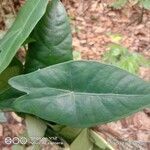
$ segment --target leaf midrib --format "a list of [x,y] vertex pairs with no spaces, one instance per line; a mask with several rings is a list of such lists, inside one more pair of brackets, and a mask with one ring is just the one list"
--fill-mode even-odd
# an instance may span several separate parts
[[[24,29],[26,26],[29,20],[30,20],[33,13],[37,8],[37,7],[40,3],[40,1],[43,2],[40,0],[38,0],[36,3],[36,4],[31,11],[30,15],[27,15],[27,17],[26,21],[21,28],[23,30],[21,30],[17,33],[19,37],[24,30],[25,32],[25,29]],[[10,52],[10,48],[11,50],[10,46],[7,51],[6,50],[6,54],[5,51],[3,54],[3,50],[4,51],[2,46],[4,45],[1,46],[2,50],[0,54],[0,56],[1,60],[2,59],[0,63],[0,67],[1,66],[3,66],[5,60]],[[18,45],[16,49],[15,52],[16,54],[16,52],[23,42],[23,39],[21,44],[19,44],[19,47]],[[0,73],[6,68],[4,64],[4,66],[5,67],[1,67],[0,72]],[[41,14],[41,17],[36,21],[38,22],[42,16]],[[17,35],[15,39],[14,41],[16,41]],[[42,8],[43,9],[42,12],[45,13],[43,11],[45,10]],[[31,33],[29,31],[29,34],[27,36]],[[48,2],[48,0],[47,0],[47,4]],[[1,58],[1,57],[2,55],[3,57]],[[6,34],[5,36],[7,36]],[[45,8],[46,10],[46,7]],[[12,27],[13,29],[13,26]]]
[[[150,95],[150,94],[123,94],[109,93],[95,93],[85,92],[71,91],[70,90],[55,88],[47,87],[43,90],[42,89],[44,88],[38,88],[39,89],[33,90],[29,89],[32,90],[30,92],[22,90],[22,92],[26,92],[28,94],[33,94],[37,92],[38,91],[40,91],[40,89],[43,91],[42,92],[43,92],[50,89],[55,90],[59,90],[66,93],[62,94],[58,94],[61,95],[68,94],[81,95],[96,96],[111,96],[109,97],[114,96],[125,97],[126,96],[130,97],[134,96],[135,97],[139,97],[143,96]],[[18,89],[19,91],[19,88]]]
[[[26,22],[24,22],[24,24],[20,29],[16,29],[21,31],[18,32],[17,33],[17,34],[21,35],[19,34],[23,32],[25,27],[28,22],[28,21],[31,17],[33,12],[34,12],[36,8],[39,4],[40,0],[38,0],[38,1],[35,6],[30,13],[31,14],[27,16]],[[3,57],[2,63],[4,61],[7,56],[7,54],[9,51],[8,52],[3,54],[4,56]],[[16,35],[16,38],[13,40],[15,41],[17,37]],[[2,52],[4,51],[2,47]],[[0,54],[2,55],[2,53]],[[21,29],[22,29],[23,30],[21,30]],[[14,32],[15,32],[15,31],[14,30]],[[10,49],[10,48],[9,47],[9,49]],[[6,55],[4,55],[4,54],[5,54]]]

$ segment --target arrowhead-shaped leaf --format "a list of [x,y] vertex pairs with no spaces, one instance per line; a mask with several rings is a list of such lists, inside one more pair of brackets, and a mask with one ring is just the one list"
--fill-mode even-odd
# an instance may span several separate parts
[[36,41],[29,44],[29,49],[25,66],[25,72],[31,72],[37,70],[37,69],[47,67],[47,66],[67,61],[73,59],[72,52],[72,38],[71,31],[68,18],[64,7],[60,0],[53,0],[48,4],[47,9],[45,14],[36,26],[31,36],[31,37]]
[[13,108],[18,112],[22,112],[32,114],[38,116],[43,119],[55,122],[59,124],[71,126],[76,127],[90,127],[98,124],[102,124],[106,123],[120,119],[137,111],[145,107],[150,106],[150,83],[144,81],[136,76],[116,67],[110,65],[102,64],[98,62],[90,61],[71,61],[51,66],[34,72],[26,75],[22,75],[17,77],[12,78],[9,82],[11,86],[19,90],[27,93],[26,95],[21,97],[14,101]]
[[43,15],[45,11],[49,0],[28,0],[25,4],[21,9],[13,25],[4,37],[0,42],[0,73],[8,66],[14,56],[21,45],[29,35],[37,23]]

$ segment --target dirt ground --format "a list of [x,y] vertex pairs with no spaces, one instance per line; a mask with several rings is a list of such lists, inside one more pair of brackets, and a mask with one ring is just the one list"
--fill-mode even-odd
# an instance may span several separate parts
[[[69,16],[72,28],[73,40],[73,46],[74,50],[80,52],[82,59],[95,60],[101,61],[104,53],[107,49],[107,45],[112,42],[110,38],[107,33],[120,34],[123,38],[121,44],[126,47],[132,52],[137,52],[143,55],[145,58],[150,59],[150,11],[144,10],[138,6],[134,6],[128,5],[123,8],[119,10],[115,10],[108,5],[114,0],[63,0],[64,4]],[[136,149],[143,150],[150,150],[150,113],[149,109],[145,109],[145,110],[135,114],[122,120],[93,128],[96,131],[102,136],[118,150],[132,150]],[[13,0],[9,4],[7,0],[3,0],[3,3],[0,4],[1,9],[0,16],[0,31],[1,35],[6,32],[14,18],[17,12],[20,7],[24,2],[24,0]],[[24,121],[13,113],[6,113],[7,119],[8,117],[7,123],[0,124],[0,141],[4,140],[8,135],[12,137],[17,136],[25,130]],[[146,80],[150,80],[150,68],[141,67],[140,69],[139,76]],[[0,149],[7,146],[0,142]],[[119,144],[123,142],[125,144]]]

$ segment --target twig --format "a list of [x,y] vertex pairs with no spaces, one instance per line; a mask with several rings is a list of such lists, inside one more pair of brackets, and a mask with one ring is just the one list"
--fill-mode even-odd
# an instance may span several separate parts
[[[2,5],[2,1],[4,0],[0,0],[0,12],[3,23],[5,19],[5,15]],[[4,31],[5,29],[5,25],[3,29]]]
[[10,6],[15,17],[16,17],[16,13],[13,2],[11,0],[7,1],[9,2]]
[[138,24],[142,23],[143,19],[144,11],[144,7],[142,7],[141,12],[141,13],[138,20]]

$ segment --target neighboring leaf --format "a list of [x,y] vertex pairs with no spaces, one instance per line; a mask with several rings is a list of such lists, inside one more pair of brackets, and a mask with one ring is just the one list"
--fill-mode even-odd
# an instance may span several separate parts
[[70,150],[80,150],[82,147],[82,150],[92,150],[93,146],[93,144],[90,140],[89,137],[89,133],[88,129],[84,129],[79,135],[73,142],[70,146]]
[[115,43],[111,43],[113,44],[108,45],[108,51],[105,52],[103,57],[103,61],[107,63],[112,64],[121,68],[130,72],[131,73],[135,74],[138,73],[140,66],[143,66],[148,67],[150,61],[146,59],[141,55],[137,53],[130,53],[127,48],[124,47],[118,44]]
[[[39,137],[31,137],[31,136],[37,134],[35,133],[36,134],[31,134],[31,135],[30,137],[27,132],[27,130],[25,130],[25,131],[17,136],[20,140],[20,145],[16,144],[18,145],[13,145],[12,148],[12,150],[41,150],[41,145],[36,143],[38,143],[38,141]],[[38,124],[36,124],[35,127],[35,129],[37,125],[38,127]],[[24,117],[25,118],[26,118],[25,114]],[[31,139],[35,138],[34,139],[34,140]],[[35,131],[34,128],[33,130]],[[40,144],[40,141],[39,142]]]
[[116,56],[116,57],[120,55],[123,55],[128,52],[128,49],[124,47],[123,46],[118,44],[113,43],[108,46],[111,52],[112,56]]
[[0,123],[6,122],[7,120],[3,112],[0,111]]
[[21,74],[23,70],[23,66],[20,61],[16,58],[14,58],[10,64],[0,75],[0,90],[4,90],[9,87],[8,82],[9,79],[14,76]]
[[59,130],[59,134],[68,142],[71,143],[79,134],[82,130],[83,129],[74,128],[67,127],[63,128],[60,132]]
[[[46,125],[43,121],[37,118],[27,115],[26,115],[25,120],[28,136],[28,137],[34,144],[34,142],[39,140],[43,137],[44,137],[47,126]],[[38,145],[32,145],[34,146],[30,149],[33,150],[39,150],[37,149],[41,150],[41,148],[40,144],[36,144]]]
[[107,142],[106,141],[106,140],[99,135],[99,134],[92,130],[90,130],[89,136],[92,142],[92,144],[93,142],[95,146],[96,144],[97,148],[99,148],[101,150],[101,149],[104,150],[106,149],[111,150],[116,150]]
[[[93,144],[93,149],[91,150],[102,150],[104,149],[100,149],[98,146],[94,145]],[[106,150],[107,150],[107,149],[106,148]]]
[[124,47],[121,45],[114,43],[110,44],[108,46],[108,52],[107,50],[104,54],[103,61],[108,63],[115,64],[119,61],[121,61],[119,60],[123,57],[122,56],[126,55],[127,52],[128,54],[128,49]]
[[26,150],[24,145],[13,145],[12,148],[12,150]]
[[38,144],[31,145],[27,147],[26,146],[22,144],[23,145],[14,145],[12,146],[12,150],[41,150],[42,149],[40,145]]
[[138,53],[132,53],[131,52],[130,57],[132,57],[133,61],[139,65],[139,66],[150,67],[150,59],[147,59],[142,55]]
[[150,0],[140,0],[140,4],[146,9],[150,10]]
[[27,54],[27,58],[25,66],[25,72],[31,72],[44,67],[73,59],[72,52],[72,38],[71,31],[69,23],[66,12],[62,3],[58,0],[53,0],[47,5],[47,10],[45,14],[36,26],[31,36],[32,38],[36,40],[36,42],[30,43],[29,46],[29,50]]
[[8,89],[1,91],[0,92],[0,109],[6,111],[10,111],[11,110],[12,112],[12,105],[14,100],[19,97],[23,95],[24,93],[12,88],[8,88]]
[[123,7],[128,1],[129,0],[116,0],[111,6],[115,8],[115,9],[119,9]]
[[34,40],[33,38],[29,36],[23,43],[22,45],[25,46],[27,44],[29,44],[35,42],[35,38]]
[[[27,115],[26,114],[25,121],[27,128],[27,132],[30,139],[32,140],[33,136],[35,139],[35,137],[40,138],[44,137],[45,132],[47,127],[45,123],[41,120],[37,118]],[[33,142],[35,140],[34,138]]]
[[69,143],[70,143],[79,135],[82,130],[83,129],[77,128],[72,128],[70,127],[57,125],[53,126],[51,124],[51,126],[53,129],[55,131],[63,138]]
[[9,64],[15,55],[17,51],[21,45],[29,35],[33,29],[34,27],[43,15],[45,11],[49,0],[28,0],[25,4],[21,9],[16,19],[16,20],[10,29],[4,37],[0,42],[0,74]]
[[120,61],[118,62],[117,66],[119,66],[119,67],[128,71],[131,73],[135,74],[138,73],[140,66],[148,66],[148,60],[145,59],[142,55],[135,53],[129,53],[128,55],[123,57],[123,55]]
[[71,126],[76,127],[90,127],[98,124],[102,124],[117,120],[127,116],[144,108],[150,106],[150,83],[144,81],[136,76],[114,66],[103,64],[93,61],[70,61],[45,68],[26,75],[21,75],[17,77],[12,78],[9,82],[11,86],[19,90],[27,93],[28,94],[19,98],[13,102],[13,108],[18,112],[22,112],[32,114],[40,117],[43,119],[55,122],[59,124]]
[[78,51],[73,51],[73,60],[81,60],[81,53]]
[[135,60],[134,59],[132,56],[128,56],[126,57],[121,59],[118,65],[119,67],[130,72],[131,73],[136,74],[139,70],[139,65],[137,61]]
[[68,145],[64,139],[55,131],[48,127],[45,134],[45,138],[46,136],[49,140],[50,141],[54,144],[53,145],[62,147],[66,147],[64,148],[68,147]]

